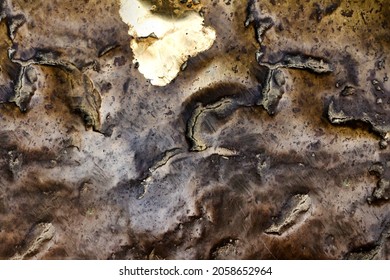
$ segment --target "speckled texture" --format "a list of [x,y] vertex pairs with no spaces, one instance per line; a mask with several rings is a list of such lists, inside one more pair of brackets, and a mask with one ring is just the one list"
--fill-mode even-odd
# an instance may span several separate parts
[[201,1],[205,25],[216,29],[216,40],[210,49],[190,59],[174,81],[164,87],[151,86],[133,63],[128,26],[120,20],[118,0],[34,1],[2,0],[0,7],[0,258],[57,259],[390,259],[390,207],[389,98],[390,7],[386,0],[366,1],[333,0],[311,1]]

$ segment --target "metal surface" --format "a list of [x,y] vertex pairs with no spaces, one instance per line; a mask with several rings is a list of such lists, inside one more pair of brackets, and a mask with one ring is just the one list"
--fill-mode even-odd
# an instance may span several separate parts
[[390,154],[388,149],[390,116],[390,83],[388,79],[390,39],[390,6],[387,0],[369,1],[328,0],[318,1],[201,1],[204,24],[215,29],[216,38],[211,48],[189,59],[172,82],[162,87],[154,86],[140,73],[130,47],[129,27],[120,19],[120,1],[26,1],[0,1],[0,258],[59,259],[328,259],[389,258],[390,188]]

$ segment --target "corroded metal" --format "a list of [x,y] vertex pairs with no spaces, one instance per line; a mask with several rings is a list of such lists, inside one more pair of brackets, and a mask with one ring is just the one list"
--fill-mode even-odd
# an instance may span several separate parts
[[[389,95],[390,7],[386,0],[258,1],[186,1],[146,1],[154,16],[183,18],[188,13],[200,13],[204,25],[215,30],[215,40],[210,47],[185,59],[174,79],[161,86],[154,86],[144,76],[131,48],[130,26],[120,17],[121,1],[25,1],[9,0],[0,2],[0,259],[309,259],[389,259],[390,210]],[[160,40],[151,34],[147,40]]]

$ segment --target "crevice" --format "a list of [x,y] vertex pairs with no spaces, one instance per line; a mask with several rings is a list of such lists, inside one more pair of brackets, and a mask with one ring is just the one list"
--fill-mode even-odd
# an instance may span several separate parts
[[272,226],[265,230],[265,234],[276,235],[281,235],[304,219],[304,214],[310,210],[312,204],[310,196],[307,194],[299,194],[294,196],[285,204],[284,209],[281,214],[281,218],[279,222],[272,225]]
[[263,16],[260,12],[260,8],[257,6],[259,5],[258,1],[254,0],[250,0],[248,1],[247,12],[247,17],[244,25],[247,27],[252,24],[253,24],[254,27],[256,31],[256,40],[260,43],[258,44],[262,44],[263,39],[262,39],[266,32],[268,30],[274,26],[274,23],[271,17],[265,16]]
[[27,235],[23,241],[21,246],[22,248],[21,252],[16,253],[11,259],[15,260],[19,260],[30,259],[48,249],[49,248],[45,248],[48,242],[53,239],[56,231],[54,226],[50,223],[41,223],[34,225]]
[[387,225],[385,225],[377,240],[368,243],[353,249],[348,252],[344,257],[344,259],[353,260],[367,260],[382,259],[381,252],[383,249],[390,236],[390,228],[388,223]]
[[180,148],[174,148],[169,150],[168,150],[161,154],[160,158],[155,161],[141,177],[141,178],[137,179],[140,183],[143,189],[143,193],[138,197],[138,199],[142,199],[146,194],[148,190],[149,185],[153,179],[154,174],[169,163],[172,159],[179,155],[183,153],[183,150]]
[[[269,70],[264,80],[259,82],[262,84],[262,99],[257,105],[262,105],[269,115],[275,114],[279,101],[285,92],[285,78],[284,73],[279,69],[299,69],[308,71],[317,74],[325,74],[333,72],[332,66],[322,58],[318,58],[298,53],[284,53],[282,59],[274,63],[262,61],[267,47],[263,45],[263,37],[268,30],[274,26],[274,22],[271,17],[266,16],[262,14],[258,1],[253,0],[249,0],[247,8],[247,18],[245,22],[245,26],[254,25],[256,39],[260,45],[260,50],[256,52],[255,56],[259,65]],[[333,6],[329,6],[327,9],[328,12],[333,12]]]
[[9,58],[12,62],[17,63],[22,66],[18,81],[15,88],[15,96],[11,99],[19,108],[22,112],[26,112],[30,100],[36,89],[36,85],[32,85],[26,88],[25,85],[29,85],[28,81],[37,79],[30,75],[34,65],[39,65],[59,68],[65,73],[70,86],[69,91],[65,99],[68,105],[73,111],[81,116],[87,128],[92,127],[95,132],[100,132],[101,128],[100,112],[101,102],[101,96],[91,79],[74,65],[70,62],[62,61],[60,58],[60,53],[49,50],[37,50],[35,55],[33,58],[26,60],[21,60],[14,57],[15,53],[15,49],[11,49],[9,52]]
[[209,148],[209,146],[202,135],[203,128],[202,125],[211,114],[223,124],[226,123],[224,119],[233,114],[238,109],[244,107],[250,107],[259,105],[261,98],[261,94],[258,88],[254,89],[250,89],[238,84],[218,84],[202,90],[193,94],[188,102],[186,102],[183,114],[186,124],[186,138],[189,144],[189,150],[192,152],[199,152],[204,151]]
[[283,57],[280,61],[273,63],[265,62],[261,61],[262,56],[257,56],[257,60],[260,65],[265,66],[272,70],[282,68],[307,70],[316,74],[325,74],[333,72],[332,66],[327,62],[324,59],[306,55],[300,54],[292,54],[288,53],[283,55]]
[[203,151],[208,148],[206,143],[202,140],[200,135],[201,133],[201,125],[204,119],[204,115],[206,115],[211,112],[221,112],[229,109],[235,105],[233,100],[229,99],[222,99],[216,103],[204,106],[200,104],[195,108],[191,117],[187,123],[187,131],[186,135],[190,143],[190,151],[198,152]]
[[103,56],[114,50],[120,46],[118,43],[113,43],[115,44],[111,44],[103,47],[98,51],[98,57],[102,57]]
[[387,144],[390,139],[390,120],[388,112],[385,108],[373,108],[369,101],[362,97],[362,94],[345,95],[343,90],[340,94],[340,98],[333,97],[331,100],[327,109],[327,116],[330,123],[338,125],[349,125],[358,122],[366,123],[369,128],[368,131],[370,131],[382,138],[380,144],[381,148],[386,148]]
[[367,203],[371,205],[375,205],[379,206],[385,203],[388,203],[390,199],[390,163],[387,159],[382,162],[377,162],[373,164],[369,170],[370,174],[376,176],[378,180],[376,186],[373,190],[371,195],[367,199]]
[[26,19],[24,15],[22,14],[16,14],[18,15],[8,16],[7,18],[8,34],[11,40],[13,41],[15,38],[16,34],[18,30],[22,25],[26,23]]

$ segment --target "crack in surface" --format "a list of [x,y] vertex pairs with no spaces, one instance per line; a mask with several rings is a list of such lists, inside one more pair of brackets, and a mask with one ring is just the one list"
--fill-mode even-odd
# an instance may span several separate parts
[[[21,66],[21,70],[15,90],[15,94],[11,101],[15,103],[23,113],[26,111],[29,102],[36,89],[34,85],[30,86],[25,89],[25,73],[31,69],[33,65],[39,65],[43,66],[56,67],[62,70],[67,76],[70,87],[65,99],[72,110],[81,115],[86,127],[91,127],[97,132],[101,130],[100,112],[101,102],[102,102],[100,94],[97,90],[92,80],[85,74],[80,71],[76,66],[69,62],[63,61],[59,59],[59,54],[55,52],[44,50],[38,50],[33,58],[26,60],[16,59],[14,56],[16,49],[9,49],[9,57],[12,62],[17,63]],[[27,76],[27,80],[32,79]]]
[[293,205],[287,207],[291,210],[284,210],[285,213],[279,222],[272,225],[272,226],[265,230],[265,233],[275,235],[281,235],[291,228],[296,225],[303,220],[303,215],[308,212],[312,204],[311,199],[307,193],[303,195],[299,194],[292,197],[288,203]]

